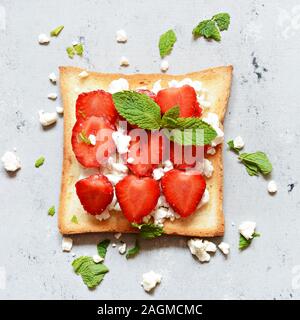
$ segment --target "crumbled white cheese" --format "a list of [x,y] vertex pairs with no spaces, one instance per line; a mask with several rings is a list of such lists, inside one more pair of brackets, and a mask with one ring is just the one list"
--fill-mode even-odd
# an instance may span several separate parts
[[112,247],[115,248],[116,247],[116,243],[112,243]]
[[165,160],[163,163],[163,171],[166,172],[167,172],[173,169],[173,163],[169,160]]
[[208,189],[206,188],[204,193],[197,207],[197,209],[199,209],[203,206],[209,202],[210,196]]
[[117,42],[122,43],[123,43],[127,42],[128,38],[126,33],[125,30],[121,29],[122,30],[118,30],[116,33],[116,38]]
[[202,119],[205,122],[209,124],[213,127],[217,134],[217,136],[211,143],[212,146],[214,147],[223,142],[224,137],[224,133],[220,127],[220,124],[219,119],[217,114],[213,113],[208,113],[207,116]]
[[122,233],[116,233],[115,235],[114,233],[114,237],[117,239],[119,239],[122,235]]
[[152,92],[156,94],[162,89],[161,84],[161,80],[157,80],[154,84],[152,90]]
[[[106,167],[102,170],[102,172],[109,180],[114,186],[126,176],[128,172],[128,168],[125,164],[120,162],[116,162],[116,161],[115,157],[109,157],[107,163]],[[111,208],[114,209],[116,208]]]
[[213,165],[211,161],[205,158],[203,162],[197,162],[195,168],[197,170],[204,174],[207,178],[210,178],[212,176],[214,169]]
[[134,163],[134,158],[133,157],[129,157],[127,160],[127,163],[131,164]]
[[113,174],[107,173],[109,174],[105,174],[105,175],[112,184],[115,185],[119,182],[124,178],[124,175]]
[[153,171],[153,177],[155,180],[159,180],[164,176],[164,172],[163,168],[155,168]]
[[160,207],[152,212],[150,216],[152,216],[154,219],[154,224],[159,225],[163,225],[163,224],[166,219],[170,219],[170,221],[174,221],[176,219],[180,218],[180,215],[179,215],[174,211],[170,208]]
[[169,87],[173,87],[177,88],[181,87],[185,85],[188,85],[194,88],[195,91],[201,91],[202,89],[202,83],[199,81],[193,81],[192,79],[188,78],[184,78],[184,79],[180,81],[174,80],[169,81],[168,83]]
[[162,72],[166,72],[169,68],[169,64],[167,60],[163,60],[161,63],[160,68]]
[[268,192],[271,193],[276,193],[278,189],[277,186],[276,182],[273,180],[271,180],[268,184]]
[[109,210],[105,209],[107,210],[105,210],[100,214],[99,215],[95,215],[95,218],[100,221],[109,219],[110,218],[110,214]]
[[128,152],[129,144],[130,146],[131,137],[128,135],[122,130],[117,130],[119,131],[114,131],[112,134],[112,138],[116,146],[117,150],[119,154],[124,154]]
[[120,245],[118,249],[119,253],[123,255],[124,253],[125,255],[126,250],[126,246],[127,248],[126,243],[122,243],[124,244]]
[[142,279],[143,277],[142,282],[141,284],[146,292],[148,292],[155,288],[157,284],[159,284],[160,283],[162,278],[161,274],[156,273],[153,271],[149,271],[151,272],[145,273],[143,274]]
[[78,75],[79,78],[83,79],[88,77],[89,75],[89,73],[88,72],[84,70],[85,71],[80,72]]
[[228,255],[230,251],[230,245],[228,243],[222,242],[218,245],[218,246],[220,250],[221,250],[224,255]]
[[127,80],[123,78],[121,78],[117,80],[114,80],[109,84],[108,91],[109,92],[112,94],[118,92],[126,90],[129,90],[129,84]]
[[207,150],[207,154],[212,155],[216,154],[216,149],[213,147],[209,147]]
[[73,242],[72,238],[67,237],[63,237],[62,242],[62,250],[66,252],[70,252],[72,248],[73,244]]
[[255,231],[256,225],[256,223],[251,221],[244,221],[244,222],[240,224],[239,229],[240,234],[242,235],[248,240],[253,238],[253,235]]
[[94,256],[92,257],[94,262],[97,264],[105,260],[104,259],[104,258],[98,255],[99,254],[94,254],[96,255],[92,255]]
[[127,57],[123,56],[122,56],[120,60],[120,66],[126,66],[124,67],[129,66],[129,61]]
[[96,144],[96,136],[92,134],[91,133],[88,137],[89,141],[90,141],[91,145],[95,146]]
[[233,141],[234,148],[241,149],[243,148],[245,144],[241,136],[237,136]]
[[56,73],[51,72],[53,73],[50,73],[48,77],[50,81],[54,84],[56,84],[57,80],[57,78],[55,74]]
[[56,112],[60,115],[61,115],[65,112],[64,111],[63,107],[58,106],[57,108],[56,106]]
[[201,262],[209,262],[210,260],[210,256],[209,252],[216,252],[217,248],[215,244],[209,241],[205,240],[204,241],[200,239],[190,239],[187,244],[192,254],[196,256],[199,260]]
[[6,171],[10,172],[14,172],[21,168],[21,164],[20,161],[15,152],[14,152],[9,151],[5,152],[1,159],[3,163],[3,165]]
[[56,112],[45,112],[42,110],[41,110],[38,112],[39,116],[39,120],[43,127],[44,126],[49,126],[57,122],[58,117]]
[[49,44],[50,40],[50,38],[45,34],[41,34],[38,36],[38,40],[39,44],[45,45],[43,44]]
[[52,100],[56,100],[57,98],[57,94],[55,93],[49,93],[47,97],[48,97],[48,99]]

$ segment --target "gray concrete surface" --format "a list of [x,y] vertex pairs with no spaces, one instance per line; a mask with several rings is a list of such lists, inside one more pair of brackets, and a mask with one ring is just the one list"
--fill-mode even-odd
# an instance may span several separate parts
[[[281,299],[300,298],[300,247],[299,148],[300,94],[298,77],[300,73],[300,5],[296,0],[284,1],[170,1],[155,0],[123,1],[74,0],[62,1],[22,1],[0,0],[0,154],[16,146],[23,168],[12,178],[2,168],[0,174],[0,298],[37,299],[161,299],[165,298],[184,299]],[[226,123],[226,140],[242,134],[248,151],[266,151],[275,166],[272,176],[278,183],[279,193],[273,197],[267,194],[267,182],[263,177],[250,178],[231,152],[224,150],[225,182],[224,207],[226,218],[226,230],[224,240],[231,244],[232,252],[226,260],[219,251],[208,264],[201,264],[192,257],[183,238],[164,238],[142,243],[141,254],[129,262],[110,246],[106,262],[110,270],[100,287],[90,292],[71,270],[72,255],[61,251],[61,236],[58,232],[56,217],[47,217],[47,210],[52,204],[58,205],[62,156],[63,120],[59,120],[56,126],[48,130],[42,130],[37,118],[37,109],[53,110],[60,102],[47,101],[48,92],[55,92],[59,89],[50,83],[47,76],[61,65],[81,66],[105,72],[159,72],[160,60],[157,45],[159,35],[169,28],[174,28],[179,38],[169,59],[171,73],[184,73],[209,67],[227,64],[234,64],[234,80]],[[221,11],[230,12],[232,20],[229,32],[222,32],[222,42],[192,41],[191,31],[197,22]],[[261,237],[253,242],[250,248],[243,252],[238,251],[238,224],[246,219],[256,221]],[[98,241],[107,235],[74,236],[74,251],[77,255],[94,253]],[[161,273],[164,279],[153,294],[145,294],[140,285],[142,273],[152,269]],[[70,60],[65,53],[65,47],[81,36],[86,48],[84,57]],[[37,36],[61,24],[65,26],[63,32],[47,46],[38,45]],[[115,31],[122,27],[128,32],[129,40],[125,46],[115,43]],[[130,58],[130,66],[122,71],[118,64],[121,54]],[[44,167],[34,169],[34,162],[41,154],[47,158]],[[134,241],[133,236],[123,236],[128,244]]]

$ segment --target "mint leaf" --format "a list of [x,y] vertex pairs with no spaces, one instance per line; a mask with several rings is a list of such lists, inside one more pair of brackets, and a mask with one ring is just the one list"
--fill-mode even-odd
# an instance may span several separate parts
[[220,31],[228,30],[228,29],[230,22],[230,15],[227,13],[221,13],[214,15],[212,18],[212,20],[216,21],[216,22],[218,26]]
[[161,35],[159,41],[159,49],[161,58],[163,58],[167,55],[170,54],[177,39],[176,36],[175,32],[172,30],[168,30],[168,31]]
[[59,35],[64,28],[64,26],[62,25],[60,26],[59,26],[51,31],[50,35],[53,37],[55,36],[56,37]]
[[142,224],[132,223],[132,226],[139,229],[141,237],[145,239],[152,239],[158,237],[160,237],[164,232],[162,227],[158,225],[151,223]]
[[42,156],[38,158],[35,162],[35,167],[38,168],[44,164],[45,158]]
[[67,55],[68,53],[69,58],[73,59],[75,55],[75,51],[72,45],[71,47],[67,47],[66,49]]
[[180,114],[180,110],[179,106],[174,106],[166,112],[164,114],[161,121],[161,126],[163,127],[173,129],[171,128],[176,128],[176,121]]
[[81,132],[80,132],[78,136],[79,136],[80,140],[86,144],[90,145],[91,143],[90,139],[87,137],[85,132],[83,131]]
[[138,240],[136,240],[135,245],[134,247],[129,249],[126,254],[126,258],[128,259],[133,257],[137,254],[138,254],[140,250],[140,246],[139,245]]
[[242,250],[243,250],[249,246],[254,238],[256,237],[260,237],[260,234],[255,232],[252,239],[247,239],[242,235],[240,233],[239,245],[239,249]]
[[211,20],[205,20],[201,22],[194,28],[192,32],[195,38],[203,36],[207,39],[213,39],[220,42],[221,38],[220,32],[215,21]]
[[151,130],[160,128],[161,122],[160,107],[150,98],[146,95],[142,94],[132,91],[124,91],[113,94],[113,100],[115,104],[117,110],[119,114],[125,118],[129,123],[133,125],[137,125],[139,128]]
[[84,49],[82,44],[80,43],[76,44],[73,46],[73,47],[77,55],[82,56],[83,54]]
[[239,148],[234,147],[234,143],[233,140],[231,140],[227,142],[228,147],[229,145],[229,150],[233,151],[238,154],[239,154],[240,150]]
[[48,215],[53,216],[55,215],[55,206],[53,206],[49,208],[48,211]]
[[105,258],[108,246],[110,244],[110,240],[108,239],[106,239],[98,243],[97,248],[98,253],[100,257]]
[[96,264],[91,257],[85,256],[81,256],[73,261],[72,263],[73,269],[76,274],[81,276],[83,281],[87,286],[89,288],[94,288],[101,283],[105,275],[109,270],[103,263],[100,263]]
[[[259,172],[260,172],[264,175],[268,175],[272,170],[272,165],[269,160],[266,154],[260,151],[253,153],[246,153],[240,154],[239,158],[246,167],[247,168],[253,170],[254,166],[256,166]],[[250,172],[247,169],[248,173]]]
[[71,222],[75,224],[78,224],[78,219],[76,215],[73,215],[71,219]]
[[255,165],[247,163],[242,162],[245,166],[248,174],[251,176],[258,176],[259,170],[258,172],[258,167]]

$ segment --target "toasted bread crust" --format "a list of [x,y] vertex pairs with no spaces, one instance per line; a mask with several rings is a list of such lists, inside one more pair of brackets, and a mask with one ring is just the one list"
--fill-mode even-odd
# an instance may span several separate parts
[[[214,68],[182,75],[156,74],[138,74],[130,75],[89,72],[89,76],[83,80],[77,76],[83,69],[72,67],[60,67],[60,84],[64,110],[64,142],[63,167],[61,185],[60,203],[58,221],[59,229],[62,234],[74,234],[96,232],[114,232],[131,233],[136,232],[121,212],[113,211],[110,218],[104,221],[99,221],[84,211],[77,197],[75,190],[75,184],[80,178],[83,169],[77,161],[73,153],[70,141],[71,141],[72,128],[76,120],[75,113],[75,103],[79,93],[99,89],[107,90],[111,81],[121,78],[127,79],[130,85],[130,89],[135,89],[139,87],[146,87],[150,90],[156,81],[161,79],[161,87],[168,87],[167,82],[174,79],[181,80],[187,77],[202,82],[204,88],[208,89],[209,97],[212,104],[208,111],[218,114],[220,121],[223,123],[230,93],[232,74],[232,66]],[[223,167],[222,146],[218,145],[216,155],[207,157],[212,161],[214,168],[213,176],[207,180],[207,187],[210,193],[210,201],[193,215],[185,219],[179,219],[175,221],[165,221],[164,226],[165,234],[174,234],[188,236],[211,237],[224,235],[224,218],[222,205],[223,199]],[[78,224],[72,223],[70,218],[75,214],[78,219]]]

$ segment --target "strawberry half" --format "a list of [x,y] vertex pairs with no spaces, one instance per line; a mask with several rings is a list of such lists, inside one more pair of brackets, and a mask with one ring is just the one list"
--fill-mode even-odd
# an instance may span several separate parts
[[197,97],[196,92],[193,87],[187,85],[177,88],[168,88],[160,90],[157,95],[156,100],[157,103],[160,107],[163,114],[168,110],[176,105],[180,107],[180,117],[189,117],[200,116],[202,111],[197,101]]
[[200,173],[193,171],[187,171],[187,172],[175,169],[174,169],[167,172],[161,179],[162,191],[167,201],[172,208],[182,217],[186,217],[194,213],[204,193],[206,186],[206,181]]
[[102,90],[97,90],[89,92],[80,94],[77,99],[76,104],[76,118],[79,119],[84,120],[90,116],[105,117],[112,123],[116,121],[118,114],[115,108],[111,94]]
[[93,215],[101,214],[113,200],[113,196],[114,192],[113,187],[109,180],[104,175],[100,174],[96,174],[80,180],[75,184],[76,192],[83,207],[87,212]]
[[121,208],[126,218],[131,222],[141,223],[144,216],[146,216],[152,212],[156,206],[158,199],[160,195],[160,190],[159,183],[155,180],[149,177],[140,178],[133,175],[129,175],[116,184],[116,195]]
[[[112,133],[115,129],[114,125],[113,125],[105,118],[92,116],[85,120],[77,120],[73,128],[72,135],[72,145],[73,151],[79,163],[88,168],[93,167],[100,167],[105,161],[115,150],[115,145],[112,138]],[[96,144],[94,145],[90,143],[89,138],[90,135],[94,135],[97,139]]]

